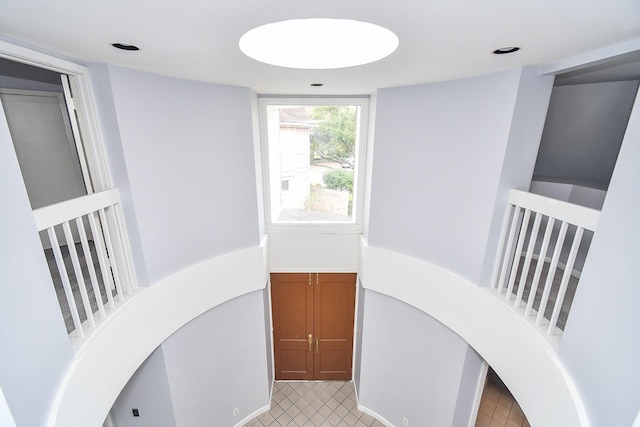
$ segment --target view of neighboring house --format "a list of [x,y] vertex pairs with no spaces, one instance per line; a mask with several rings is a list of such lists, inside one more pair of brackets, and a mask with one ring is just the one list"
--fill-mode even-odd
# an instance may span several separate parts
[[272,142],[271,148],[279,152],[281,188],[280,201],[282,209],[306,209],[309,196],[311,183],[310,176],[310,132],[314,124],[312,119],[305,107],[294,107],[279,109],[279,138]]
[[[271,196],[279,195],[279,206],[278,215],[273,218],[279,221],[315,221],[320,220],[343,221],[350,219],[349,203],[350,195],[348,191],[325,188],[324,174],[332,169],[342,169],[343,165],[330,159],[324,159],[312,149],[312,140],[313,130],[321,120],[312,118],[310,110],[314,107],[304,106],[284,107],[277,107],[278,115],[278,137],[269,138],[269,150],[272,154],[271,162],[275,169],[279,169],[280,189]],[[269,126],[276,126],[271,121]],[[276,118],[274,113],[270,118]]]

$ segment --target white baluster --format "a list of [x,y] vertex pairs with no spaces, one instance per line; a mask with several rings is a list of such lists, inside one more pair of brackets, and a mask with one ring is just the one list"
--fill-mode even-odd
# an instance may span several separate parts
[[500,275],[500,279],[497,288],[498,295],[503,291],[506,279],[507,272],[509,269],[509,265],[512,258],[513,253],[512,253],[516,230],[518,229],[518,225],[521,209],[520,207],[516,206],[513,215],[510,226],[506,249],[503,255],[503,261]]
[[542,321],[548,300],[553,283],[553,279],[555,275],[565,238],[568,226],[568,223],[563,221],[560,229],[552,256],[540,304],[536,321],[536,325],[540,325]]
[[82,271],[76,249],[74,240],[70,229],[69,222],[64,222],[62,225],[69,252],[77,282],[79,291],[82,299],[86,316],[91,326],[95,326],[95,321],[89,299]]
[[542,217],[541,213],[536,213],[532,230],[530,236],[525,260],[520,277],[518,290],[515,301],[514,307],[519,307],[523,296],[530,266],[538,236],[539,229]]
[[570,250],[558,293],[548,329],[547,334],[552,335],[555,330],[555,328],[562,306],[575,261],[582,238],[584,230],[582,227],[577,227],[576,233]]
[[555,218],[549,217],[548,220],[538,258],[531,286],[525,311],[525,316],[529,316],[531,313],[540,281],[542,271],[545,263],[548,247],[555,222]]
[[493,271],[493,276],[491,280],[491,288],[496,288],[498,285],[500,266],[503,259],[504,248],[505,248],[510,219],[514,212],[515,206],[511,204],[508,204],[507,212],[503,221],[503,225],[501,229],[501,234],[499,240],[499,245],[496,258],[495,259]]
[[[119,300],[124,302],[124,296],[121,284],[120,276],[117,262],[112,262],[111,267]],[[108,227],[104,226],[103,228],[106,246],[109,254],[110,259],[115,259],[115,254],[110,231]],[[98,212],[102,224],[107,224],[107,221],[105,213],[105,209],[99,209]]]
[[98,310],[102,319],[106,318],[106,314],[96,273],[90,248],[86,234],[82,217],[76,218],[76,225],[78,229],[82,247],[85,257],[86,266],[88,270],[93,291]]
[[[510,273],[507,291],[505,296],[505,300],[508,301],[510,300],[513,290],[517,273],[518,268],[520,263],[522,251],[526,237],[526,232],[527,230],[531,212],[528,208],[525,211],[523,220],[521,224],[520,229],[518,240],[515,252],[513,259],[511,271]],[[520,283],[520,287],[524,287],[524,283]]]
[[79,337],[83,337],[84,333],[77,308],[67,272],[66,269],[57,236],[54,227],[48,227],[47,231],[51,244],[52,249],[65,294],[76,332]]
[[109,262],[103,240],[104,239],[102,229],[96,220],[96,213],[94,211],[87,216],[91,228],[99,264],[102,277],[109,305],[112,310],[115,306],[112,290],[115,288]]

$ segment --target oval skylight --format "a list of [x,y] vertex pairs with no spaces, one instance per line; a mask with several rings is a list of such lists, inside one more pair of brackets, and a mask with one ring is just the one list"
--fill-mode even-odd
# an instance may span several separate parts
[[244,54],[263,63],[290,68],[309,69],[331,69],[349,67],[378,61],[394,52],[399,43],[398,37],[390,30],[371,23],[342,19],[297,19],[267,24],[250,30],[241,37],[239,46]]

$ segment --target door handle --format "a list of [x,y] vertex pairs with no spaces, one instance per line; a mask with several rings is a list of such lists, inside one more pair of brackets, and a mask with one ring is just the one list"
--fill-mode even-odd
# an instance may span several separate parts
[[313,339],[312,334],[309,334],[308,336],[309,352],[312,352]]
[[317,337],[315,341],[316,347],[316,351],[314,352],[319,353],[319,340]]

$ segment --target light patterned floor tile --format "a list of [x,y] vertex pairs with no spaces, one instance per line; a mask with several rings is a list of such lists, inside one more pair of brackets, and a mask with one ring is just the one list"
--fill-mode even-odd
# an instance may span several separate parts
[[383,427],[383,424],[368,415],[358,412],[353,382],[326,381],[324,382],[278,382],[274,383],[271,407],[270,411],[245,424],[245,427],[281,427],[285,426],[296,427],[368,427],[372,425]]

